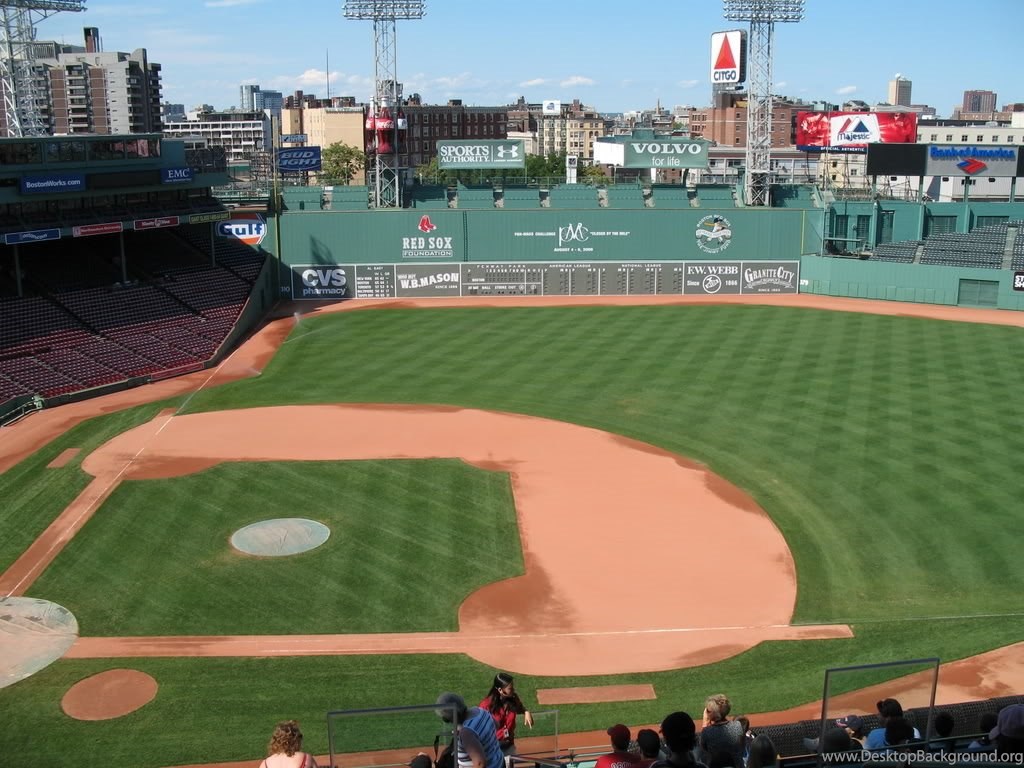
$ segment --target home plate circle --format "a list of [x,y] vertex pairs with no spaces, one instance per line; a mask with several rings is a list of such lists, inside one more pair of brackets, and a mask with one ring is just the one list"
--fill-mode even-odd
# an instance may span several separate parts
[[314,549],[326,542],[330,535],[330,529],[321,523],[312,520],[300,518],[278,518],[259,522],[241,528],[231,536],[231,544],[236,550],[250,555],[275,557],[294,555]]

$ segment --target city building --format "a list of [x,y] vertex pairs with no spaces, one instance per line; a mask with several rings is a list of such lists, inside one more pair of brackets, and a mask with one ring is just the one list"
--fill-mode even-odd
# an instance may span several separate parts
[[176,104],[165,102],[161,106],[161,122],[165,124],[168,122],[180,122],[186,119],[186,112],[184,104]]
[[979,113],[992,112],[996,111],[997,95],[995,92],[984,90],[968,90],[963,92],[963,99],[961,108],[961,112],[966,113]]
[[887,100],[890,105],[910,107],[912,99],[912,81],[898,74],[888,84],[888,93]]
[[[689,123],[689,133],[691,137],[709,140],[720,146],[746,147],[747,111],[746,94],[725,92],[718,106],[696,109],[691,112]],[[775,99],[773,103],[772,117],[771,146],[775,148],[785,148],[794,146],[794,129],[797,112],[808,110],[810,105]]]
[[203,139],[207,148],[223,148],[229,167],[248,163],[254,153],[262,152],[269,144],[270,128],[269,121],[263,112],[223,112],[205,111],[189,114],[187,120],[167,123],[164,127],[164,136],[186,139],[194,144]]
[[[75,46],[49,41],[36,42],[33,46],[33,90],[39,116],[44,128],[51,134],[126,134],[159,132],[161,128],[161,65],[149,61],[146,49],[140,48],[130,53],[101,51],[98,28],[85,28],[85,46]],[[0,100],[0,125],[7,125],[6,100]]]
[[280,117],[284,101],[283,95],[280,91],[264,90],[257,84],[242,84],[240,88],[239,108],[245,112],[268,111],[272,117]]
[[[326,106],[281,108],[281,135],[305,135],[307,139],[305,145],[325,148],[338,142],[364,151],[365,147],[365,113],[363,107],[355,104],[352,97],[339,97],[328,102]],[[350,183],[356,185],[366,184],[364,169],[353,177]],[[342,106],[342,102],[348,102],[348,106]]]
[[570,103],[562,104],[558,114],[536,114],[537,136],[537,154],[546,155],[564,153],[590,162],[594,157],[593,144],[597,138],[607,135],[606,119],[591,107],[582,104],[577,98]]

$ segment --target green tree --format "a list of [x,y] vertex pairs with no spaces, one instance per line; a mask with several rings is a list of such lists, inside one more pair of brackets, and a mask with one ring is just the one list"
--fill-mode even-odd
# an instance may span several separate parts
[[609,179],[602,165],[594,165],[589,165],[578,168],[578,177],[582,180],[586,180],[592,182],[600,182]]
[[321,177],[326,180],[343,182],[348,185],[356,174],[364,168],[366,163],[366,157],[362,150],[339,141],[323,149]]

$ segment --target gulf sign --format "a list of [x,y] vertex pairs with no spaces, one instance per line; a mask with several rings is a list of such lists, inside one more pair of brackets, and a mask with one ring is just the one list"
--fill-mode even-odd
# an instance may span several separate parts
[[298,172],[317,171],[321,169],[321,150],[320,146],[282,149],[277,150],[277,167],[280,172]]
[[740,84],[746,79],[746,33],[740,29],[721,32],[713,33],[711,37],[711,59],[710,80],[712,84]]
[[264,238],[267,230],[265,221],[260,214],[252,213],[234,213],[231,218],[216,224],[216,232],[218,236],[239,241],[247,245],[255,247],[260,245]]
[[865,152],[870,143],[915,143],[917,136],[917,114],[912,112],[799,112],[797,116],[796,141],[797,148],[802,151]]

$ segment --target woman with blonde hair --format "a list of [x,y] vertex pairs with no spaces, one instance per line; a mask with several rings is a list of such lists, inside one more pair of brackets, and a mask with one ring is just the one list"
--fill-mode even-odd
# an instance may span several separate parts
[[276,726],[268,746],[268,757],[260,764],[260,768],[318,768],[313,756],[301,750],[303,737],[297,721],[292,720],[279,722]]

